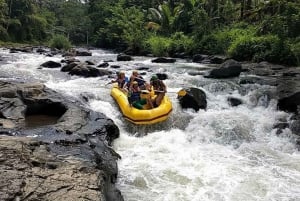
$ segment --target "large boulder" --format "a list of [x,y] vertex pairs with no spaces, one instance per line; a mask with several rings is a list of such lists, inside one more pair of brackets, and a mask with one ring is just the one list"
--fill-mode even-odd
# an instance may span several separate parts
[[[84,107],[82,102],[71,97],[64,96],[46,87],[42,84],[29,83],[31,84],[13,83],[0,81],[0,133],[4,135],[25,136],[37,136],[34,140],[27,138],[16,138],[2,137],[0,140],[0,159],[1,163],[0,172],[6,171],[6,174],[0,174],[0,181],[3,185],[0,186],[0,200],[81,200],[83,195],[88,200],[111,200],[122,201],[123,199],[118,189],[116,189],[115,184],[118,174],[117,161],[120,157],[111,147],[112,141],[119,136],[119,129],[111,120],[101,113],[96,112]],[[27,127],[25,122],[35,116],[47,116],[56,117],[57,120],[51,124],[47,124],[36,127]]]
[[217,78],[215,79],[222,78],[227,78],[238,77],[242,71],[242,67],[240,63],[234,60],[231,59],[226,61],[218,68],[214,69],[210,71],[208,75],[207,75],[204,77],[211,78]]
[[278,101],[278,107],[279,109],[284,111],[293,113],[298,114],[299,114],[300,110],[300,91],[293,94],[293,95],[282,98],[281,97]]
[[104,69],[100,69],[86,65],[82,63],[77,65],[71,64],[73,65],[66,66],[61,70],[64,71],[68,71],[69,69],[69,74],[72,75],[74,75],[86,77],[95,77],[107,75],[113,74],[109,71]]
[[[1,184],[0,189],[0,200],[4,201],[13,200],[63,200],[67,201],[76,200],[84,200],[105,201],[111,195],[105,195],[105,178],[103,177],[104,171],[98,168],[96,163],[92,164],[81,158],[68,155],[68,152],[58,155],[52,151],[51,145],[36,140],[32,138],[12,137],[0,136],[0,159],[1,163],[0,170],[0,180]],[[115,196],[115,200],[123,200],[120,196]]]
[[196,88],[189,88],[180,90],[187,93],[181,96],[180,94],[180,92],[178,97],[181,107],[185,109],[190,108],[194,109],[195,111],[199,111],[199,109],[205,109],[207,108],[207,104],[206,95],[204,91],[200,89]]
[[43,62],[45,63],[41,64],[41,67],[50,68],[58,68],[62,66],[60,63],[53,61],[46,61],[48,62]]
[[130,61],[134,59],[130,56],[125,54],[121,54],[117,55],[117,61]]

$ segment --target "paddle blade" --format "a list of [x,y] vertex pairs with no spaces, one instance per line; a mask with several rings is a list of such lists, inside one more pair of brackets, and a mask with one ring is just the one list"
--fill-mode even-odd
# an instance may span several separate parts
[[187,94],[186,90],[181,89],[181,90],[177,92],[178,96],[179,96],[183,97],[184,96]]

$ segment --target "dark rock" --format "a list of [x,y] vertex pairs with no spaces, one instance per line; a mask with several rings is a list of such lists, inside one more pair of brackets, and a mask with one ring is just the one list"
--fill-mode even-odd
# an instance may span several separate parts
[[67,63],[68,64],[76,62],[78,63],[81,61],[73,57],[70,58],[68,58],[61,60],[61,63]]
[[52,61],[48,61],[40,65],[43,67],[48,68],[57,68],[61,67],[61,64],[57,62]]
[[76,50],[76,56],[92,56],[92,53],[88,51],[82,51],[84,50],[80,51],[81,50]]
[[96,67],[102,68],[105,68],[109,66],[109,63],[108,62],[105,62],[100,64]]
[[130,56],[125,54],[120,54],[118,55],[117,56],[117,61],[131,61],[134,59]]
[[211,70],[207,76],[204,77],[211,78],[230,78],[239,76],[242,70],[242,67],[240,63],[234,60],[230,59],[225,62],[218,68]]
[[281,98],[278,100],[278,104],[277,105],[279,109],[284,111],[293,113],[298,114],[299,114],[300,104],[300,92],[297,92],[292,95],[287,97]]
[[91,61],[86,61],[84,62],[88,65],[95,65],[95,63]]
[[153,63],[175,63],[176,61],[176,59],[172,58],[158,57],[160,58],[157,58],[150,61]]
[[121,67],[118,65],[111,65],[110,67],[115,69],[119,69]]
[[243,103],[242,100],[241,100],[237,98],[232,97],[228,97],[227,100],[231,106],[237,106],[242,104]]
[[79,64],[77,63],[69,63],[71,64],[67,64],[61,68],[61,71],[64,72],[69,72],[75,67]]
[[214,56],[209,56],[210,63],[213,64],[221,64],[225,62],[228,58],[224,56],[218,55],[212,55]]
[[208,55],[197,54],[193,56],[193,60],[192,61],[197,63],[201,63],[203,60],[208,58]]
[[[14,135],[34,135],[39,136],[35,139],[27,138],[16,138],[0,137],[0,162],[1,160],[0,172],[6,171],[9,174],[0,174],[0,181],[3,185],[0,186],[0,200],[11,200],[15,199],[26,200],[35,200],[39,199],[46,200],[50,199],[69,200],[80,200],[84,195],[87,199],[94,200],[103,200],[106,196],[118,201],[123,199],[119,191],[115,186],[118,171],[116,162],[120,157],[111,147],[111,142],[119,136],[119,129],[113,122],[102,114],[83,107],[81,102],[70,97],[65,97],[46,87],[42,84],[27,84],[11,83],[0,81],[0,91],[7,91],[7,96],[0,96],[0,130],[4,134],[14,133]],[[59,115],[59,120],[52,125],[43,126],[32,129],[24,129],[22,122],[26,119],[28,115]],[[54,189],[49,191],[45,189]]]
[[156,73],[156,74],[158,78],[158,79],[163,80],[164,80],[168,79],[168,75],[165,73]]
[[179,102],[182,108],[191,108],[195,110],[195,111],[199,111],[199,109],[206,109],[207,107],[207,103],[206,96],[205,92],[200,89],[196,88],[191,88],[187,89],[182,89],[187,92],[185,96],[178,96]]
[[136,68],[136,70],[141,71],[146,70],[146,71],[150,69],[149,67],[140,67]]
[[99,69],[89,66],[82,64],[81,64],[72,68],[69,72],[70,75],[76,75],[86,77],[96,77],[100,76],[109,75],[111,74],[111,72],[103,69]]

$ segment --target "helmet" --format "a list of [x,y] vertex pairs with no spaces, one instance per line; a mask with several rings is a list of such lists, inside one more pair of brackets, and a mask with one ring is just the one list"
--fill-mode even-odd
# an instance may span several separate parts
[[158,80],[158,79],[157,75],[153,75],[150,80],[150,81],[154,81]]
[[133,85],[138,84],[138,82],[137,81],[133,81]]

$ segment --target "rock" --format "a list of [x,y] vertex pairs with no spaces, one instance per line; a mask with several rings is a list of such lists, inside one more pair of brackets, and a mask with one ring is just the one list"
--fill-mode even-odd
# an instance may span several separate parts
[[106,68],[110,65],[109,64],[108,62],[105,62],[100,64],[96,67],[102,68]]
[[111,74],[111,72],[103,69],[98,69],[94,67],[88,66],[84,64],[80,64],[72,68],[69,72],[70,75],[76,75],[86,77],[96,77],[100,76],[109,75]]
[[76,62],[78,63],[81,61],[73,57],[70,57],[62,60],[61,59],[61,63],[67,63],[68,64]]
[[214,56],[209,56],[209,58],[207,59],[209,59],[211,64],[221,64],[225,62],[228,58],[226,56],[218,55],[212,55]]
[[150,61],[153,63],[175,63],[176,61],[176,59],[172,58],[158,57],[160,58],[157,58]]
[[88,65],[95,65],[95,63],[91,61],[89,61],[88,60],[84,62]]
[[[107,200],[105,194],[106,182],[102,175],[104,174],[103,170],[96,168],[96,164],[89,163],[77,157],[72,157],[67,154],[56,155],[48,145],[30,138],[4,137],[3,135],[0,139],[0,159],[1,163],[0,170],[0,180],[1,184],[0,189],[0,200],[6,201],[11,200],[64,200],[68,201],[75,200],[88,200],[103,201]],[[120,196],[119,199],[112,197],[116,200],[123,200]]]
[[[112,200],[121,201],[123,199],[119,191],[115,186],[118,170],[116,161],[121,157],[111,148],[111,142],[119,136],[119,129],[113,122],[102,114],[83,107],[81,102],[70,97],[66,97],[46,87],[42,84],[29,83],[25,84],[17,83],[12,83],[0,81],[0,91],[7,91],[6,96],[0,96],[0,133],[5,135],[26,136],[39,136],[33,140],[29,138],[16,138],[0,137],[0,173],[5,172],[5,174],[0,174],[0,200],[80,200],[84,197],[89,200]],[[32,129],[28,128],[24,129],[24,121],[31,115],[51,115],[59,117],[57,122],[50,125],[46,125]]]
[[88,51],[80,50],[76,50],[76,56],[92,56],[92,53]]
[[231,106],[237,106],[242,104],[243,103],[242,100],[239,99],[234,97],[228,97],[227,100]]
[[298,114],[299,114],[300,110],[300,91],[298,92],[297,92],[292,95],[287,97],[281,98],[278,100],[278,104],[277,105],[279,109],[284,111],[293,113]]
[[69,72],[75,67],[79,64],[77,63],[73,62],[75,63],[71,63],[67,64],[61,68],[61,71],[64,72]]
[[120,54],[118,55],[117,56],[117,61],[131,61],[134,59],[130,56],[125,54]]
[[207,107],[207,103],[206,96],[205,92],[200,89],[196,88],[191,88],[187,89],[182,89],[188,93],[184,96],[178,96],[179,102],[182,108],[191,108],[195,110],[195,111],[199,111],[199,109],[206,109]]
[[141,71],[147,71],[151,68],[147,67],[137,67],[136,70]]
[[158,78],[158,79],[163,80],[164,80],[168,79],[168,75],[165,73],[156,73],[156,74]]
[[196,54],[193,56],[193,60],[192,61],[197,63],[201,63],[203,60],[208,58],[208,55]]
[[41,66],[47,68],[57,68],[61,67],[61,64],[57,62],[52,61],[48,61],[40,65]]
[[118,69],[122,67],[118,65],[117,65],[112,65],[109,67],[116,69]]
[[230,78],[239,76],[242,71],[242,67],[240,63],[234,60],[231,59],[226,61],[220,66],[221,67],[211,70],[207,76],[204,77],[211,78]]

